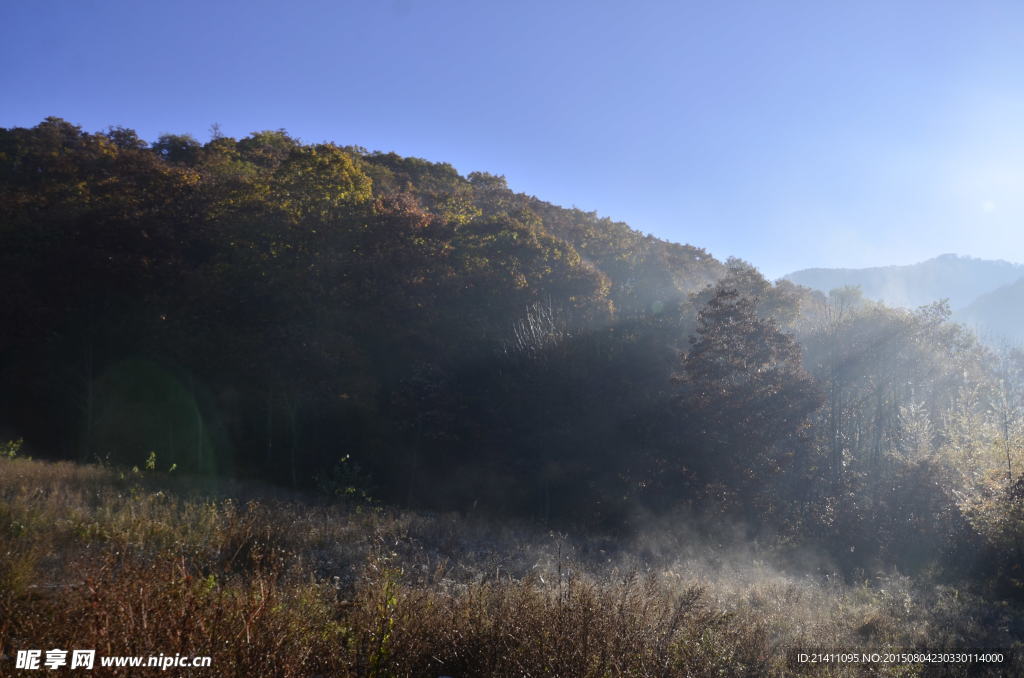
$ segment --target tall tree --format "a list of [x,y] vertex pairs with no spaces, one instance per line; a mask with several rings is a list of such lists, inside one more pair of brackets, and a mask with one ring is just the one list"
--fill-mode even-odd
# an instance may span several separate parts
[[818,387],[802,366],[799,346],[792,337],[780,331],[774,321],[757,316],[754,299],[721,285],[699,314],[697,331],[682,361],[682,373],[677,377],[683,388],[681,396],[685,434],[683,463],[702,487],[704,495],[715,495],[730,509],[740,509],[749,519],[759,512],[777,510],[771,484],[782,474],[806,464],[807,446],[803,436],[808,427],[808,417],[823,401]]

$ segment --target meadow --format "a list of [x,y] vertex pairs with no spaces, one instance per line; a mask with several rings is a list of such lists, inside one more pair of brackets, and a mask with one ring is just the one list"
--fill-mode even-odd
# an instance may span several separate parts
[[[986,603],[953,587],[892,574],[850,583],[807,554],[792,554],[784,568],[777,564],[778,549],[751,550],[699,540],[681,525],[662,521],[645,534],[619,538],[570,535],[468,515],[414,513],[295,494],[252,483],[215,481],[144,470],[14,458],[0,463],[0,673],[27,676],[11,667],[17,649],[92,648],[100,655],[187,655],[212,657],[211,667],[177,671],[180,676],[374,677],[671,676],[903,676],[976,675],[944,664],[800,664],[793,653],[820,650],[871,652],[920,647],[1011,646],[1010,628],[1021,623],[1019,611]],[[157,675],[160,669],[107,668],[96,674],[115,676]]]

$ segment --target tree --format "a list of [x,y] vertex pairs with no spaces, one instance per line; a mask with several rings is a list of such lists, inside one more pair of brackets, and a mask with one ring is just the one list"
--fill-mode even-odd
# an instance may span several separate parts
[[[171,163],[178,164],[192,165],[197,161],[202,148],[201,144],[191,135],[187,134],[182,135],[170,134],[164,134],[153,144],[152,149],[162,158]],[[118,132],[117,140],[128,138],[124,130]]]
[[691,338],[691,348],[682,358],[682,373],[676,378],[681,384],[686,453],[681,463],[695,476],[703,495],[716,494],[728,509],[740,508],[751,520],[757,511],[776,510],[770,489],[772,481],[788,470],[800,471],[807,464],[808,446],[802,438],[808,427],[808,417],[823,401],[818,387],[801,365],[800,347],[792,337],[781,332],[773,321],[758,317],[754,300],[727,286],[720,286],[698,315],[697,334]]

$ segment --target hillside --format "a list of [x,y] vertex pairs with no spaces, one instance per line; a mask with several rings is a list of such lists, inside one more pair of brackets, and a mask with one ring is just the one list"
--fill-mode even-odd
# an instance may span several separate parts
[[958,309],[967,306],[980,296],[1024,277],[1024,265],[998,260],[985,260],[946,254],[914,265],[874,267],[859,269],[835,269],[817,268],[801,270],[787,275],[785,279],[826,293],[833,289],[848,286],[859,286],[865,297],[897,307],[914,308],[948,298],[953,309]]
[[[613,511],[606,496],[590,495],[585,510],[569,492],[554,492],[594,459],[567,459],[549,467],[545,489],[530,479],[552,445],[587,451],[596,458],[631,445],[638,413],[661,401],[698,317],[693,295],[724,277],[728,268],[699,247],[669,243],[579,209],[567,209],[509,190],[503,177],[479,172],[461,176],[448,164],[330,144],[304,144],[282,131],[257,132],[243,139],[216,137],[203,144],[186,135],[165,135],[150,144],[124,127],[93,134],[51,117],[33,128],[0,129],[0,286],[7,295],[0,309],[0,379],[20,386],[0,393],[0,431],[54,457],[138,464],[151,450],[188,471],[261,477],[303,487],[354,475],[386,499],[406,503],[436,503],[438,494],[422,491],[425,478],[446,488],[445,507],[490,503],[495,510],[603,514]],[[623,470],[604,464],[605,483],[621,483]],[[775,306],[792,305],[792,289]],[[515,490],[487,492],[488,484]]]
[[972,328],[985,340],[995,342],[1006,342],[1016,346],[1024,345],[1024,317],[1021,312],[1024,307],[1024,277],[1013,283],[1002,286],[977,298],[972,302],[954,314],[954,318]]

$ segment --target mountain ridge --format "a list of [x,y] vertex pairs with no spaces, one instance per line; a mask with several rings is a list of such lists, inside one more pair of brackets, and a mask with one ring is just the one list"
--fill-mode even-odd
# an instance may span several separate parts
[[947,298],[954,309],[966,308],[981,296],[1024,278],[1024,265],[1004,260],[991,260],[953,254],[944,254],[915,264],[858,268],[809,268],[787,274],[784,279],[826,293],[833,289],[846,286],[859,286],[865,297],[894,306],[914,308]]
[[1024,344],[1024,323],[1018,309],[1024,308],[1024,277],[1014,282],[1000,287],[980,296],[967,306],[954,314],[954,319],[972,328],[983,340],[1019,345]]

